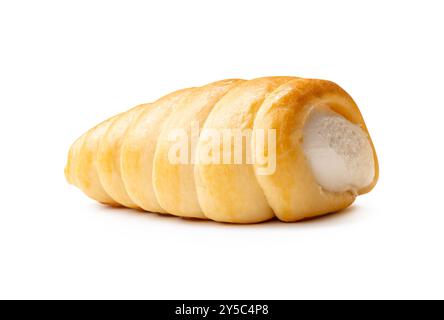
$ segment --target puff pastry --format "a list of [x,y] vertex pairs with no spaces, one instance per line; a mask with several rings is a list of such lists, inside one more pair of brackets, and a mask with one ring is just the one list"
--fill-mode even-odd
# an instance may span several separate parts
[[78,187],[90,198],[105,204],[126,206],[164,214],[234,223],[253,223],[265,221],[276,217],[283,221],[296,221],[341,210],[351,205],[357,196],[368,192],[375,186],[379,172],[376,152],[360,111],[351,97],[335,83],[323,80],[288,77],[266,77],[251,80],[231,79],[214,82],[204,86],[184,89],[169,94],[154,102],[140,105],[103,122],[82,135],[70,148],[65,173],[68,182]]

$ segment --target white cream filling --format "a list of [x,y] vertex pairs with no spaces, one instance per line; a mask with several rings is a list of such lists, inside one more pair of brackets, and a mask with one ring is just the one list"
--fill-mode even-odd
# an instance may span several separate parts
[[334,192],[341,192],[350,191],[356,193],[361,189],[369,185],[373,180],[375,173],[375,167],[372,148],[368,136],[360,126],[352,123],[341,115],[326,108],[314,107],[310,113],[305,123],[303,131],[303,149],[311,167],[314,176],[319,185],[326,190]]

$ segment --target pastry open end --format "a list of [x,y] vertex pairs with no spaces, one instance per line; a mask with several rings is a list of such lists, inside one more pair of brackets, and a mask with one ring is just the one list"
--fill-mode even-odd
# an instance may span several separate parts
[[[353,99],[339,86],[330,81],[310,79],[298,79],[285,83],[267,97],[255,118],[254,127],[257,131],[274,129],[276,133],[276,171],[269,175],[256,175],[268,202],[279,219],[285,221],[295,221],[344,209],[353,203],[357,195],[367,192],[375,186],[378,176],[378,163],[372,142],[361,114]],[[338,160],[337,156],[345,161],[346,165],[356,165],[362,168],[352,174],[359,176],[362,169],[364,178],[357,178],[359,185],[347,185],[350,172],[339,171],[340,167],[331,163]],[[344,152],[341,148],[349,142],[359,140],[358,148],[363,149],[344,154],[334,154],[338,151]],[[316,146],[317,134],[328,140]],[[259,171],[263,165],[255,164],[255,171]],[[335,155],[330,159],[322,159],[322,156]],[[262,151],[257,148],[255,153],[259,156]],[[335,174],[337,180],[332,183],[331,179]],[[331,161],[329,168],[322,166]],[[356,133],[360,138],[353,137]],[[333,152],[328,152],[330,147]]]

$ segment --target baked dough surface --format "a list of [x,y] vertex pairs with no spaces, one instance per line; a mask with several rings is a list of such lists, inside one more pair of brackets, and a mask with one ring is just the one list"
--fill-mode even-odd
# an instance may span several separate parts
[[[331,81],[290,77],[265,77],[251,80],[230,79],[214,82],[204,86],[180,90],[165,96],[154,102],[141,105],[108,119],[87,132],[74,142],[69,152],[65,173],[68,182],[78,187],[88,196],[102,203],[122,206],[190,218],[209,219],[222,222],[239,223],[253,223],[265,221],[276,217],[283,221],[295,221],[341,210],[351,205],[357,196],[370,191],[377,182],[379,169],[375,150],[363,118],[353,99],[340,87]],[[311,112],[320,108],[330,110],[362,131],[372,151],[374,165],[371,182],[355,190],[329,191],[323,186],[303,149],[304,129]],[[177,132],[184,134],[187,148],[186,155],[177,151]],[[226,139],[225,132],[241,133],[244,137],[239,141],[234,136]],[[235,153],[240,150],[242,161],[235,160]],[[171,161],[179,153],[181,162]],[[264,133],[267,139],[259,141],[260,133]],[[210,156],[213,162],[204,159],[203,155]]]

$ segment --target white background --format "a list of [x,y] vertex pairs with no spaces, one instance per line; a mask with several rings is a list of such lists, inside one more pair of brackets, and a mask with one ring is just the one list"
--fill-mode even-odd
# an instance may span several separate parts
[[[337,298],[444,298],[443,122],[444,25],[442,1],[189,1],[2,1],[0,5],[0,104],[1,122],[0,195],[0,298]],[[380,180],[373,192],[359,198],[351,208],[341,213],[301,223],[274,222],[245,226],[190,221],[98,205],[65,182],[63,171],[69,145],[83,132],[109,116],[177,89],[231,77],[250,78],[268,75],[290,75],[328,79],[337,82],[352,95],[360,107],[373,138],[380,160]]]

